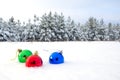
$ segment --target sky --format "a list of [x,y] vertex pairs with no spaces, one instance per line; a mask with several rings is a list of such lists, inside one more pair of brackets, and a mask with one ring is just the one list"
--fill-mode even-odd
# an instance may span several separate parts
[[12,16],[16,17],[15,18],[15,19],[19,19],[23,21],[27,21],[29,18],[32,19],[34,15],[35,14],[40,17],[45,13],[49,13],[50,11],[54,13],[55,12],[57,12],[59,14],[62,12],[66,18],[67,17],[70,16],[72,19],[78,22],[83,22],[87,20],[88,20],[89,17],[94,17],[98,19],[104,19],[104,21],[109,22],[114,22],[119,23],[120,21],[120,5],[120,0],[0,0],[0,17],[7,20]]

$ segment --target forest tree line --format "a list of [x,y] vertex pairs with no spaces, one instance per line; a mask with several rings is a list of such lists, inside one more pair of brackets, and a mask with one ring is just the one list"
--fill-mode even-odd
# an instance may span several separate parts
[[34,41],[119,41],[120,39],[120,24],[112,24],[111,22],[107,24],[105,23],[103,19],[99,20],[93,17],[90,17],[84,24],[78,23],[77,23],[69,17],[66,20],[62,13],[60,14],[49,12],[51,13],[46,14],[46,13],[40,17],[36,15],[35,14],[33,20],[29,19],[28,22],[23,22],[23,24],[20,20],[16,21],[15,22],[14,17],[11,17],[8,21],[4,21],[1,17],[0,20],[0,41],[8,41],[17,42]]

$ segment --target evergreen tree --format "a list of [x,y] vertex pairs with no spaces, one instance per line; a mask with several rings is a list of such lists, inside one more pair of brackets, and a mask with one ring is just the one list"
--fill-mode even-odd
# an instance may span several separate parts
[[88,41],[94,41],[98,39],[96,35],[97,35],[97,30],[98,22],[95,18],[91,17],[90,17],[86,24],[87,28],[88,26],[87,33],[87,37]]
[[115,40],[115,35],[114,30],[112,26],[113,26],[112,23],[108,23],[108,32],[109,40],[111,41]]
[[103,41],[106,40],[106,36],[105,38],[106,34],[106,30],[105,32],[106,27],[105,26],[104,21],[105,20],[101,19],[97,27],[98,31],[97,29],[97,37],[99,41]]
[[46,14],[43,15],[41,19],[42,19],[41,22],[41,37],[40,35],[41,39],[39,40],[44,41],[64,41],[68,39],[67,36],[65,25],[64,17],[61,13],[61,15],[58,15],[56,12],[53,16],[52,14],[51,11],[48,15]]

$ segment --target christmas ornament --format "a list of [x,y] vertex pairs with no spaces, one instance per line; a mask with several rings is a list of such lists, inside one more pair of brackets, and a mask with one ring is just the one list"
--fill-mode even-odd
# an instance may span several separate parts
[[29,50],[24,50],[18,49],[18,54],[19,52],[18,57],[19,62],[24,63],[25,63],[27,58],[31,55],[32,55],[32,52]]
[[26,66],[29,67],[39,67],[43,65],[43,62],[40,56],[38,56],[38,52],[36,51],[34,55],[29,56],[26,61]]
[[53,64],[57,64],[64,63],[64,58],[62,54],[62,51],[58,52],[54,52],[50,55],[49,60],[50,63]]

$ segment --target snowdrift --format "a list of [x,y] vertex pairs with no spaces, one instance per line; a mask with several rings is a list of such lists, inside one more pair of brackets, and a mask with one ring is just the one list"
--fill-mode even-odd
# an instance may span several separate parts
[[[3,42],[1,43],[0,44],[0,80],[120,80],[120,42]],[[15,57],[17,49],[20,49],[28,49],[32,51],[33,53],[37,50],[39,54],[38,55],[42,58],[43,62],[43,66],[41,67],[35,67],[29,68],[25,66],[25,63],[19,63],[17,57],[16,60],[11,61],[11,59]],[[65,61],[63,64],[50,64],[49,61],[49,56],[50,56],[52,52],[59,51],[59,50],[63,50],[63,53]]]

